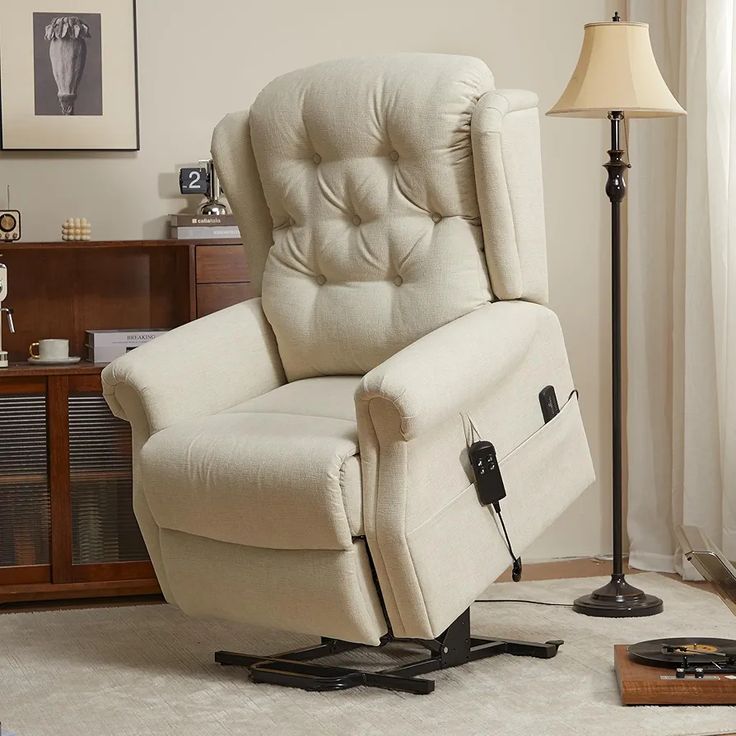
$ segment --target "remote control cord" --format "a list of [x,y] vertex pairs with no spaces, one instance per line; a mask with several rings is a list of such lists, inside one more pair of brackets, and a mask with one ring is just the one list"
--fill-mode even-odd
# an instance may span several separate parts
[[512,546],[501,511],[500,502],[496,501],[492,505],[500,521],[504,535],[507,547],[513,563],[512,576],[513,581],[517,582],[521,579],[522,571],[522,563],[521,558],[516,556],[513,550]]

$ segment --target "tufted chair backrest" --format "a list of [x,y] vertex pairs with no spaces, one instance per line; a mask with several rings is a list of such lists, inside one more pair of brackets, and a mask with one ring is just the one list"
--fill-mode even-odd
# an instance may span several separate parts
[[[254,246],[256,271],[263,255],[262,296],[264,313],[274,329],[288,380],[318,375],[362,374],[426,333],[492,300],[490,272],[508,270],[505,247],[519,268],[523,258],[517,243],[505,244],[486,261],[483,218],[511,218],[511,241],[515,240],[513,198],[499,175],[483,186],[502,188],[493,195],[503,201],[479,203],[470,123],[480,99],[494,88],[493,77],[484,62],[468,57],[433,54],[403,54],[327,62],[277,78],[258,95],[247,118],[225,120],[213,143],[213,154],[231,204],[238,217],[246,244]],[[249,139],[244,149],[233,151],[233,124]],[[499,294],[504,298],[546,298],[546,269],[543,288],[536,294]],[[544,246],[543,218],[540,232],[531,233]],[[500,292],[508,291],[503,277]]]

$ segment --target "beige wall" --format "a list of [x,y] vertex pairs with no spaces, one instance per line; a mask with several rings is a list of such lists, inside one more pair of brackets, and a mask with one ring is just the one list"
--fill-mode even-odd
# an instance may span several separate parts
[[[207,157],[211,128],[227,111],[243,108],[271,78],[288,70],[333,57],[399,51],[428,51],[469,54],[483,57],[495,74],[497,87],[519,87],[537,91],[544,111],[557,99],[576,61],[584,22],[604,19],[611,14],[607,0],[462,0],[455,2],[424,0],[309,0],[275,0],[259,4],[233,0],[205,3],[193,0],[138,0],[138,29],[142,151],[138,153],[104,154],[32,154],[0,153],[0,187],[12,184],[14,205],[23,210],[25,240],[57,240],[60,222],[67,216],[85,216],[92,220],[95,238],[163,238],[167,213],[181,211],[188,203],[177,195],[176,165]],[[600,481],[554,525],[526,556],[530,559],[609,552],[609,397],[607,206],[602,192],[606,134],[604,122],[543,119],[542,127],[552,305],[561,317],[581,398],[585,421]]]

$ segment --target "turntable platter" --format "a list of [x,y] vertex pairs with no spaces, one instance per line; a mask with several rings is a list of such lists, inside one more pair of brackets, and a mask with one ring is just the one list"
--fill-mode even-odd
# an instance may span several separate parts
[[652,666],[677,668],[683,665],[683,657],[690,665],[713,664],[731,664],[736,662],[736,640],[716,638],[667,638],[650,640],[631,645],[628,650],[631,659],[640,663]]

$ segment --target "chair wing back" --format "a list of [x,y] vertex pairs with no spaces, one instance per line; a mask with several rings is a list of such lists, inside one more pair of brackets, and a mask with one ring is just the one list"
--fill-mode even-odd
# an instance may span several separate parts
[[[520,102],[534,102],[506,136],[504,121],[517,102],[495,92],[492,73],[480,59],[437,54],[401,54],[327,62],[277,78],[260,93],[248,113],[231,114],[218,125],[213,140],[213,156],[249,251],[255,280],[262,278],[263,309],[274,330],[288,380],[318,375],[363,374],[418,338],[495,298],[546,299],[546,271],[538,122],[535,98],[530,94]],[[523,268],[530,268],[534,278],[527,278]]]

